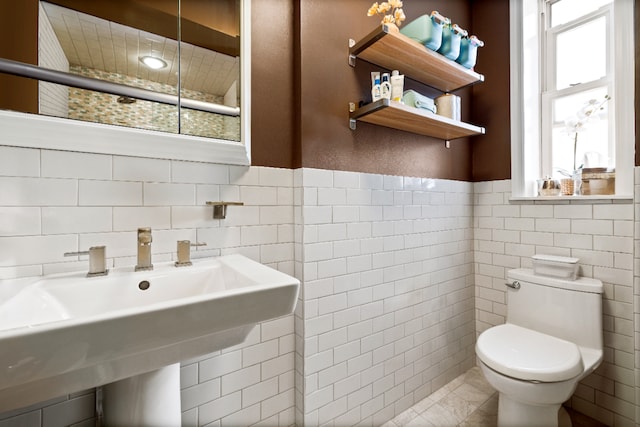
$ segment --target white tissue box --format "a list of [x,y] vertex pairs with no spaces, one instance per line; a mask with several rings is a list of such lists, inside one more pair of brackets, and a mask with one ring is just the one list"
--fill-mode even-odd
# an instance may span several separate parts
[[548,255],[537,254],[532,256],[533,262],[533,268],[534,274],[544,276],[552,277],[569,280],[576,280],[579,267],[578,263],[580,259],[576,258]]

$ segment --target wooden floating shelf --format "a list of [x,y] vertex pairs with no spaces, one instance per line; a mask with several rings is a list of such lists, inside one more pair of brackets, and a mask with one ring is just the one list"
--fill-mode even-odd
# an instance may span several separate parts
[[350,64],[354,66],[356,57],[390,70],[398,69],[406,76],[444,92],[450,92],[472,84],[484,81],[484,76],[453,61],[436,52],[432,51],[416,41],[400,33],[396,26],[382,25],[357,43],[350,47]]
[[351,127],[355,129],[355,120],[432,137],[448,140],[471,136],[485,134],[484,128],[434,114],[428,110],[407,106],[399,102],[381,99],[373,103],[368,104],[350,113]]

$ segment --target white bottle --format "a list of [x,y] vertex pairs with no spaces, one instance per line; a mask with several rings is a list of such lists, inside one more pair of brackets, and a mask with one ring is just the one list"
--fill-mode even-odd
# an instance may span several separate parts
[[380,85],[381,89],[381,97],[387,99],[391,99],[391,84],[389,80],[390,76],[389,73],[383,73],[382,76],[382,81]]
[[404,75],[400,75],[398,70],[393,70],[390,78],[391,84],[391,100],[393,101],[402,102],[403,93],[404,85]]
[[372,91],[371,89],[372,97],[372,102],[374,102],[380,99],[381,99],[381,92],[380,73],[378,72],[371,72],[372,86]]

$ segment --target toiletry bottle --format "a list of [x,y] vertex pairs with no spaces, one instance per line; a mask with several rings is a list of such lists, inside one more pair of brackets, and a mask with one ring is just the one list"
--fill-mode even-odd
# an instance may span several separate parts
[[389,73],[383,73],[382,75],[381,90],[381,97],[387,99],[391,99],[391,85],[389,79]]
[[372,86],[372,91],[371,89],[372,97],[372,102],[374,102],[380,99],[381,99],[381,92],[380,73],[378,72],[371,72]]
[[391,100],[393,101],[402,102],[403,93],[404,89],[404,75],[400,75],[398,70],[393,70],[392,72],[390,81],[391,85]]

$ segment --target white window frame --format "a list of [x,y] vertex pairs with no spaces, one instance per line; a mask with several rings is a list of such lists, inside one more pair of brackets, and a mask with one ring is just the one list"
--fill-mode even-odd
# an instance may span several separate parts
[[[542,176],[541,116],[540,109],[543,104],[541,95],[543,86],[540,63],[541,52],[540,45],[543,32],[538,0],[510,0],[510,42],[511,68],[510,72],[511,86],[511,133],[512,199],[538,199],[535,181]],[[614,79],[612,97],[608,107],[615,112],[615,124],[612,131],[615,142],[616,188],[614,196],[572,196],[587,199],[616,198],[628,199],[633,197],[633,171],[635,158],[634,109],[634,97],[628,95],[634,93],[634,75],[633,2],[626,0],[613,0],[613,36],[612,47],[614,51],[613,72]]]
[[[545,39],[542,43],[542,54],[545,58],[546,66],[541,70],[542,84],[542,93],[541,97],[543,110],[550,113],[541,115],[541,130],[542,134],[541,149],[541,171],[543,176],[554,175],[554,164],[552,160],[552,135],[554,128],[554,121],[553,102],[558,99],[603,87],[607,87],[606,94],[612,94],[614,89],[614,66],[613,26],[611,22],[613,18],[613,3],[587,14],[569,23],[558,25],[553,28],[541,28]],[[606,75],[597,80],[580,83],[572,87],[557,89],[556,43],[554,39],[560,34],[600,18],[605,18],[606,26],[606,40],[608,51],[606,62]],[[609,146],[609,153],[616,153],[614,127],[609,125],[609,134],[608,138]],[[550,6],[559,0],[543,0],[540,7],[544,7],[546,16],[543,20],[548,22],[550,18]],[[608,108],[610,123],[614,123],[614,108]]]

